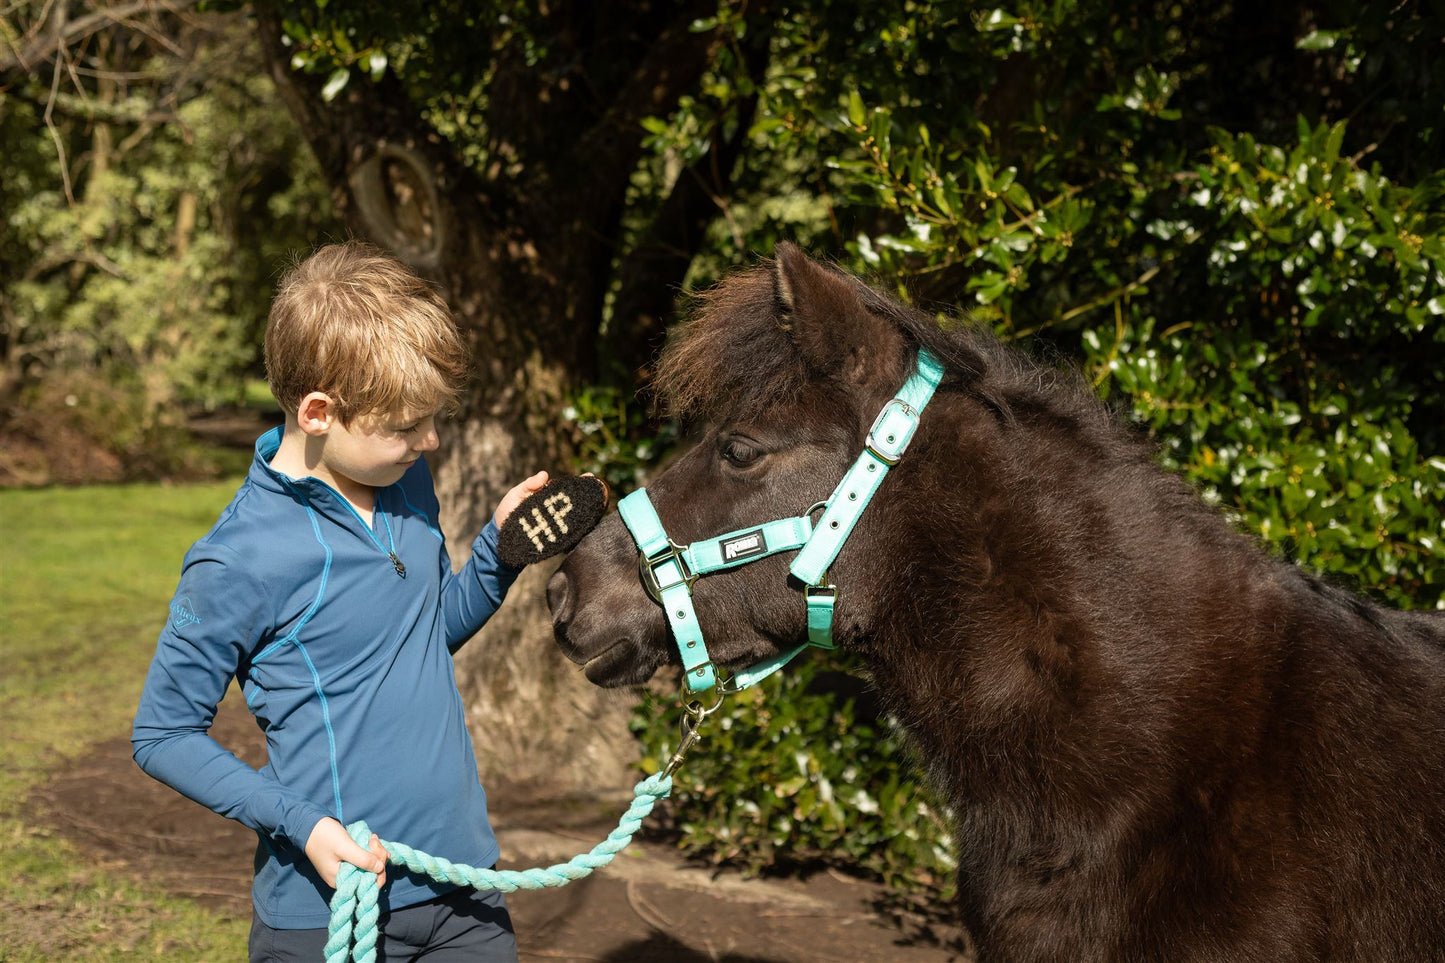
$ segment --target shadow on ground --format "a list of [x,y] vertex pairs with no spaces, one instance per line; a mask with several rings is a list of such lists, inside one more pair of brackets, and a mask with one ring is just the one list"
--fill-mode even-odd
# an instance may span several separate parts
[[735,954],[713,956],[699,952],[666,935],[658,934],[646,940],[626,945],[602,958],[609,963],[636,963],[640,961],[670,961],[674,963],[787,963],[777,958]]

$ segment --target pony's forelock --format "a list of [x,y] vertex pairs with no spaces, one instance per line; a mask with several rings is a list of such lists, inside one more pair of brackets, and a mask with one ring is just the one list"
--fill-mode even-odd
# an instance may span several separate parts
[[789,403],[803,388],[811,377],[805,363],[795,349],[777,296],[771,268],[762,265],[735,275],[694,297],[687,320],[674,331],[659,361],[651,383],[670,415],[685,422],[709,422],[748,416],[770,406]]

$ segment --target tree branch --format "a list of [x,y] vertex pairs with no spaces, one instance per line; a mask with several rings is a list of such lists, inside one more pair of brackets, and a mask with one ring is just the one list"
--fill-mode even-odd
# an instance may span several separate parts
[[58,54],[57,52],[87,38],[109,26],[120,24],[138,14],[148,12],[178,13],[194,6],[197,0],[135,0],[106,8],[73,20],[58,17],[54,27],[42,34],[34,29],[26,31],[26,38],[20,48],[11,46],[8,53],[0,53],[0,73],[17,67],[28,73]]
[[43,111],[49,106],[53,114],[77,119],[130,126],[140,124],[152,125],[174,121],[176,117],[175,110],[136,96],[114,103],[108,103],[57,90],[51,97],[51,89],[48,85],[43,88],[33,84],[11,88],[7,93],[21,101],[29,103]]

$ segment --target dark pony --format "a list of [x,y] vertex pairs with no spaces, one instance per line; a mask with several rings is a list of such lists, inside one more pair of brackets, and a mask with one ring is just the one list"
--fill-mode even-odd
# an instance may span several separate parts
[[[906,378],[922,345],[948,369],[910,448],[886,480],[834,565],[837,641],[863,658],[888,710],[906,727],[956,819],[961,913],[985,961],[1384,961],[1445,959],[1445,625],[1439,615],[1388,611],[1266,554],[1154,461],[1149,447],[1105,409],[1077,375],[1045,368],[966,323],[945,326],[782,244],[775,262],[731,277],[708,294],[661,359],[656,382],[677,415],[703,424],[701,439],[648,487],[671,537],[684,543],[801,512],[828,495],[858,452],[875,414]],[[638,684],[676,657],[661,612],[640,587],[633,542],[615,514],[580,544],[548,586],[561,649],[599,685]],[[695,606],[715,660],[749,666],[807,637],[800,587],[787,576],[789,553],[698,581]]]

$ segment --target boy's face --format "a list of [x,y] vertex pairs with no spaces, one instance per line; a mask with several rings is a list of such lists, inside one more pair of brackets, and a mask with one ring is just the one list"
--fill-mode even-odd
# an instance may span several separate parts
[[348,427],[337,421],[329,426],[321,461],[326,470],[344,484],[334,486],[344,490],[347,481],[373,488],[385,487],[398,481],[422,454],[438,447],[435,413],[418,415],[409,411],[359,416]]

